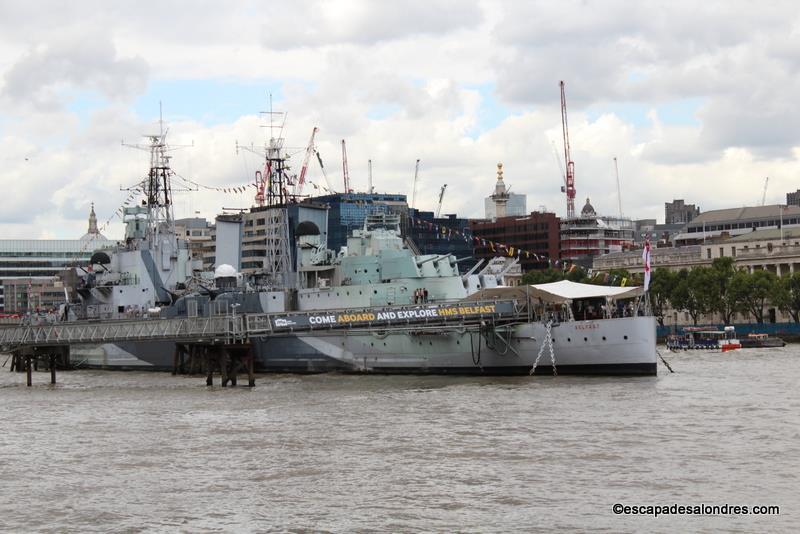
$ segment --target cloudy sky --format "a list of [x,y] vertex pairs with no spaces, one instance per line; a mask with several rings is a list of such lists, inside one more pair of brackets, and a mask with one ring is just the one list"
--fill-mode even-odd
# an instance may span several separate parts
[[[0,214],[0,238],[52,237],[75,238],[84,232],[90,203],[94,201],[101,224],[112,218],[104,233],[117,239],[123,231],[114,214],[129,194],[122,189],[141,180],[148,168],[147,153],[121,146],[156,131],[160,101],[172,144],[193,146],[174,151],[173,167],[179,175],[210,187],[237,187],[251,182],[260,158],[235,146],[263,145],[268,129],[262,128],[271,93],[273,110],[287,112],[283,134],[289,147],[297,147],[294,164],[297,169],[313,126],[319,126],[318,147],[334,188],[341,189],[341,139],[346,139],[351,179],[356,190],[366,188],[368,159],[372,159],[376,191],[410,194],[416,158],[421,160],[417,208],[433,209],[440,186],[448,184],[443,211],[476,218],[493,186],[496,162],[503,162],[511,191],[527,195],[528,208],[565,213],[559,157],[561,142],[559,81],[565,79],[579,210],[588,196],[599,213],[617,214],[620,207],[612,158],[619,160],[622,211],[627,217],[663,219],[663,203],[679,197],[707,209],[759,204],[768,175],[767,203],[784,202],[786,192],[800,188],[800,12],[789,2],[647,2],[412,0],[402,1],[193,2],[190,10],[181,2],[17,2],[0,0],[0,181],[4,197]],[[215,216],[222,208],[250,207],[252,188],[246,195],[202,191],[176,193],[176,216]],[[317,165],[308,172],[312,182],[324,183]]]

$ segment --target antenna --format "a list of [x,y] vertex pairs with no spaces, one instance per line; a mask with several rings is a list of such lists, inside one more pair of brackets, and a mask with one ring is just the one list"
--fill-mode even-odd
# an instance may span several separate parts
[[147,237],[155,242],[157,234],[162,233],[174,237],[174,221],[172,176],[176,173],[171,169],[169,152],[192,145],[167,145],[166,140],[168,129],[164,130],[162,105],[159,101],[159,134],[144,135],[149,140],[149,144],[128,144],[123,141],[121,145],[150,153],[150,169],[147,177],[134,186],[125,190],[142,190],[146,197],[143,203],[147,210],[147,225],[146,229]]
[[617,188],[618,197],[619,215],[621,219],[623,216],[622,204],[621,195],[621,190],[617,158],[616,156],[613,158],[615,169]]

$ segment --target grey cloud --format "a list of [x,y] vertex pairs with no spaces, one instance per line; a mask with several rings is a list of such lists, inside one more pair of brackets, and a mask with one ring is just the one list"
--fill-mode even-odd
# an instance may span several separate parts
[[[463,28],[470,28],[479,25],[483,19],[482,11],[474,0],[465,1],[451,0],[409,0],[402,2],[357,2],[350,13],[346,13],[347,5],[338,5],[335,9],[332,3],[315,0],[295,3],[291,8],[273,11],[263,24],[262,41],[265,46],[277,50],[282,50],[301,47],[315,47],[337,44],[352,44],[365,45],[423,35],[439,35]],[[330,11],[338,8],[342,13],[336,14]]]
[[67,38],[61,38],[30,48],[5,74],[1,96],[14,106],[26,105],[41,111],[52,111],[61,108],[69,90],[95,90],[111,100],[123,99],[142,92],[146,86],[148,75],[148,64],[141,58],[118,58],[113,44],[109,38],[95,35],[80,35]]

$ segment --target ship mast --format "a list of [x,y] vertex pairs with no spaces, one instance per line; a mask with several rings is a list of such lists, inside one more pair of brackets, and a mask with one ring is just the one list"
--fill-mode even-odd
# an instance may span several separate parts
[[160,104],[159,115],[159,133],[144,136],[148,139],[149,144],[131,144],[121,143],[125,146],[149,152],[150,156],[150,166],[147,178],[143,182],[145,199],[143,203],[146,210],[146,218],[145,239],[154,245],[158,241],[157,236],[160,234],[172,240],[175,239],[174,217],[171,179],[174,173],[170,166],[171,157],[167,153],[183,146],[167,145],[166,141],[168,130],[164,128],[163,116]]

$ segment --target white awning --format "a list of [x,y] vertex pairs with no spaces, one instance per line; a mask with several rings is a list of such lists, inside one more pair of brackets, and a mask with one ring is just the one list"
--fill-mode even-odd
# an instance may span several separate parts
[[611,298],[615,299],[636,297],[644,293],[642,287],[624,287],[583,284],[565,280],[557,282],[525,286],[487,288],[470,295],[466,300],[519,299],[526,299],[528,295],[533,298],[539,298],[546,302],[565,302],[577,299],[598,298]]

